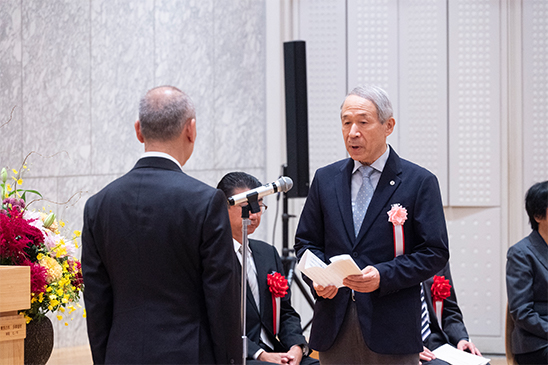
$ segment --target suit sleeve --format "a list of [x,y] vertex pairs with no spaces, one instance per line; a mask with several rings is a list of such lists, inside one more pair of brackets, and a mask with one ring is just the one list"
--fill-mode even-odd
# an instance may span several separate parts
[[546,339],[548,332],[548,321],[542,318],[534,308],[534,289],[533,291],[534,276],[533,267],[530,261],[532,258],[527,256],[520,247],[512,246],[508,251],[507,255],[506,276],[508,302],[509,310],[514,320],[516,326],[539,337]]
[[[92,227],[94,223],[93,217],[91,211],[91,202],[86,203],[84,214],[84,225],[82,233],[82,267],[85,289],[84,294],[85,306],[87,314],[87,327],[89,339],[94,364],[101,364],[105,363],[106,350],[113,317],[113,294],[108,273],[104,265],[97,247],[92,231]],[[92,322],[88,318],[93,318]]]
[[208,203],[200,249],[203,271],[202,277],[203,283],[203,288],[213,344],[217,363],[241,362],[241,350],[242,352],[239,307],[239,282],[237,272],[237,259],[233,248],[231,232],[225,198],[221,191],[217,190]]
[[[325,256],[324,252],[325,246],[325,242],[324,233],[322,228],[324,224],[321,205],[321,200],[319,196],[318,180],[314,177],[303,210],[300,217],[295,237],[295,243],[294,247],[297,258],[300,260],[308,248],[311,251],[321,260],[325,262]],[[317,300],[323,300],[323,298],[319,297],[313,287],[312,281],[306,276],[302,274],[304,281],[310,286],[313,297]]]
[[[278,335],[278,337],[283,346],[289,350],[294,345],[305,345],[306,343],[305,337],[302,334],[302,330],[300,317],[291,304],[291,293],[289,288],[286,296],[281,299],[280,322],[280,329]],[[277,271],[285,275],[281,259],[275,247],[272,248],[276,263]]]
[[451,275],[449,264],[447,264],[445,270],[439,275],[444,275],[451,285],[450,292],[450,296],[444,300],[442,318],[443,326],[443,330],[447,335],[451,343],[455,346],[457,346],[458,342],[463,339],[469,340],[469,338],[464,322],[462,313],[458,304],[456,294]]
[[446,225],[438,182],[434,175],[428,175],[421,183],[414,199],[413,221],[406,223],[412,225],[412,236],[410,242],[413,242],[412,252],[397,256],[392,260],[374,265],[380,273],[380,295],[386,295],[411,286],[416,285],[442,270],[448,261],[449,255]]

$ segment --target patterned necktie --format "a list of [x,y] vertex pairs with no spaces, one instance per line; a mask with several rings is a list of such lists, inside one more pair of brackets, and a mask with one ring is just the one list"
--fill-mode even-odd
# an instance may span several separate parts
[[431,333],[431,331],[429,327],[429,318],[427,306],[425,299],[425,296],[422,283],[421,284],[421,334],[423,342],[425,344],[428,337]]
[[[247,255],[246,267],[247,275],[247,281],[251,291],[256,304],[258,308],[260,308],[260,304],[258,284],[257,276],[254,263],[251,255],[248,250]],[[240,256],[242,253],[242,246],[240,246],[239,250]]]
[[370,178],[372,174],[375,170],[369,166],[364,165],[359,168],[359,170],[362,174],[362,184],[359,190],[355,200],[352,205],[353,213],[353,217],[355,232],[355,236],[357,237],[370,202],[374,191]]

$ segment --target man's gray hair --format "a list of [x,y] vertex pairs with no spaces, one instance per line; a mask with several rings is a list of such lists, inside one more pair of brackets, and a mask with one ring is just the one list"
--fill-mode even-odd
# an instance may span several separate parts
[[[139,120],[143,137],[148,140],[165,141],[174,139],[180,135],[186,123],[195,117],[195,111],[193,103],[189,96],[177,88],[172,86],[159,86],[150,90],[141,98],[139,108]],[[171,94],[167,95],[162,91],[171,90]]]
[[347,96],[354,95],[361,97],[372,102],[375,106],[377,111],[377,115],[379,120],[382,125],[393,116],[393,109],[390,100],[386,91],[379,87],[372,85],[367,85],[365,86],[359,86],[353,89]]

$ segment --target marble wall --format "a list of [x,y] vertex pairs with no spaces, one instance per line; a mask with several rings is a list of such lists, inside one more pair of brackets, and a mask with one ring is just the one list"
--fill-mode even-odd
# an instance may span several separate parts
[[[197,110],[198,137],[193,155],[185,167],[187,173],[214,186],[227,171],[245,170],[265,182],[266,105],[265,56],[265,1],[249,0],[228,1],[222,0],[96,0],[58,1],[2,0],[0,21],[0,166],[18,169],[28,154],[23,186],[41,191],[46,200],[34,204],[35,209],[54,210],[67,224],[67,234],[82,227],[82,212],[86,200],[105,185],[131,168],[144,149],[134,136],[133,124],[137,117],[139,97],[156,85],[171,84],[187,92],[194,100]],[[66,326],[54,318],[56,347],[87,345],[86,324],[79,314]],[[266,238],[265,229],[254,234],[258,238]]]

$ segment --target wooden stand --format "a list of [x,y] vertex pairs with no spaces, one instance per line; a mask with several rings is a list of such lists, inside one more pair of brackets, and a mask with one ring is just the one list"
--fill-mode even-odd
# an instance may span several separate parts
[[20,365],[24,364],[24,340],[26,336],[26,323],[25,319],[22,315],[18,315],[18,310],[30,309],[30,267],[26,266],[0,266],[0,365]]

